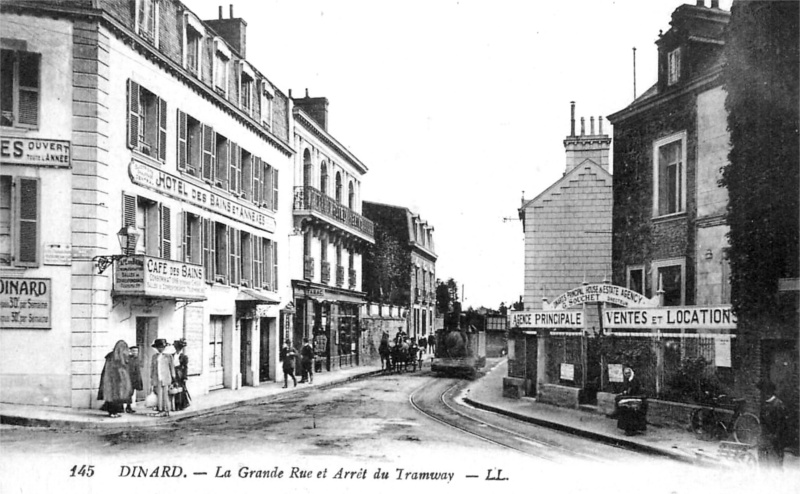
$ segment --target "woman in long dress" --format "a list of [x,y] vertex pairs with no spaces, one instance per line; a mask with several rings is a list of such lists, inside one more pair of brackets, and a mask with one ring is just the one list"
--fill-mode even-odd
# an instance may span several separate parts
[[173,341],[173,346],[176,351],[174,358],[175,375],[174,384],[182,390],[173,396],[174,400],[174,409],[177,411],[187,408],[190,404],[190,396],[186,385],[188,378],[188,364],[189,358],[184,352],[187,342],[183,339]]
[[171,401],[169,393],[169,387],[172,383],[175,377],[175,370],[172,356],[164,353],[167,343],[166,339],[156,339],[152,346],[158,352],[152,356],[151,363],[151,370],[150,375],[152,388],[157,397],[157,402],[156,409],[159,416],[168,416],[171,409]]
[[102,409],[108,412],[110,418],[118,418],[124,411],[126,405],[130,406],[133,390],[128,367],[129,349],[127,345],[123,340],[119,340],[110,353],[106,355],[104,367],[101,374],[99,390],[97,399],[105,401]]
[[632,435],[646,430],[646,422],[647,402],[646,398],[642,393],[641,385],[634,372],[630,367],[625,367],[623,371],[624,381],[624,388],[622,393],[616,397],[617,408],[618,428],[623,430],[626,435]]

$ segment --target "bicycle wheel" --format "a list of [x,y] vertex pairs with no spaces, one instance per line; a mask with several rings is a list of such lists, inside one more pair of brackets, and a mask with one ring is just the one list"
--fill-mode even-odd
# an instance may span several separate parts
[[761,429],[758,417],[751,413],[744,413],[736,419],[733,428],[733,434],[735,441],[743,444],[755,445],[759,437]]

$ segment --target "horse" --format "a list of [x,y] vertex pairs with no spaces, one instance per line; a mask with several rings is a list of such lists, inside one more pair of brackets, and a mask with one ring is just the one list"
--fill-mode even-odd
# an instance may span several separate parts
[[388,338],[384,338],[381,342],[378,351],[381,361],[381,367],[383,371],[387,371],[391,369],[392,365],[391,356],[391,348],[388,342]]
[[391,358],[394,369],[397,373],[402,373],[407,365],[409,353],[409,345],[407,341],[400,341],[391,348]]

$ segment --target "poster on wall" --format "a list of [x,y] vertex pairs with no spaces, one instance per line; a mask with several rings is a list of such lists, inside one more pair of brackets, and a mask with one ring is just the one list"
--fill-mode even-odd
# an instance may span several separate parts
[[560,379],[567,381],[574,381],[574,364],[562,363],[560,367]]
[[608,378],[609,382],[620,383],[624,382],[623,371],[623,364],[608,364]]
[[508,342],[508,359],[513,361],[516,357],[515,356],[515,340],[513,339],[509,339]]
[[715,364],[718,367],[731,367],[731,339],[730,335],[719,335],[718,337],[714,338]]
[[52,325],[51,318],[51,280],[36,278],[14,278],[0,277],[0,329],[51,329]]
[[203,318],[203,307],[199,306],[186,306],[184,309],[184,337],[187,343],[187,347],[185,353],[189,358],[189,375],[198,375],[202,373],[204,360],[203,355],[203,337],[204,333]]

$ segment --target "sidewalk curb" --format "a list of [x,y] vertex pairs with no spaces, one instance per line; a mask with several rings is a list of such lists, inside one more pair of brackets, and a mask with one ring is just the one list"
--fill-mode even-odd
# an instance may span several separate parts
[[[27,417],[0,412],[0,424],[28,427],[55,428],[66,430],[124,430],[159,427],[179,422],[183,420],[225,411],[256,402],[269,402],[306,389],[313,389],[309,387],[295,388],[289,390],[252,398],[243,399],[200,410],[192,410],[168,417],[155,417],[123,423],[111,421],[101,421],[97,422],[56,418],[39,418]],[[380,369],[342,378],[335,378],[328,382],[312,387],[317,389],[324,389],[345,383],[382,374]]]
[[506,416],[525,422],[600,442],[652,455],[665,457],[686,463],[708,466],[712,464],[697,458],[693,458],[688,455],[638,443],[618,437],[598,433],[574,427],[560,423],[529,416],[473,400],[465,396],[462,401],[476,408]]

